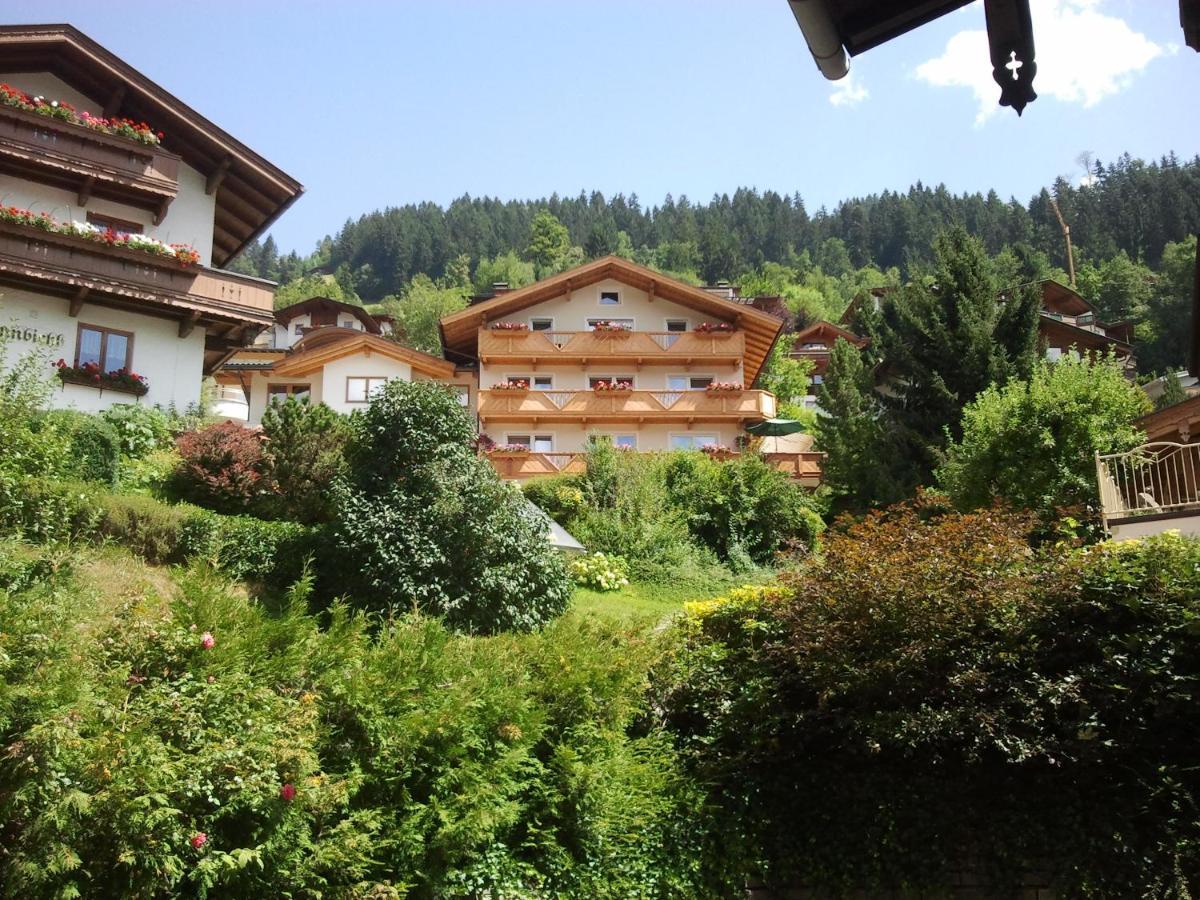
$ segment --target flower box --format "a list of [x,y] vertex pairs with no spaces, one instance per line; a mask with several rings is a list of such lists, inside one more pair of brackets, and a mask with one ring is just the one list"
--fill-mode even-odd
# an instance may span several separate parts
[[87,363],[82,366],[68,366],[64,360],[59,360],[56,364],[58,378],[64,385],[69,384],[95,388],[102,392],[106,390],[129,394],[140,397],[148,392],[148,383],[144,377],[134,372],[123,369],[115,370],[104,373],[96,363]]
[[596,394],[611,395],[619,395],[623,396],[631,394],[633,389],[632,383],[627,381],[600,381],[593,385],[593,390]]
[[492,457],[505,458],[514,458],[526,456],[530,453],[529,448],[518,445],[503,445],[490,450],[488,455]]
[[733,326],[728,323],[721,322],[713,323],[705,322],[698,325],[694,330],[695,333],[711,336],[725,336],[733,334],[736,330]]
[[506,321],[501,321],[490,324],[490,329],[494,331],[525,332],[529,330],[529,326],[525,323]]
[[718,395],[739,395],[743,392],[744,388],[741,383],[732,383],[714,382],[706,387],[707,393]]
[[0,104],[86,128],[99,133],[121,137],[149,146],[158,146],[164,136],[162,132],[157,132],[145,123],[119,117],[105,118],[93,115],[87,112],[77,112],[71,104],[61,101],[32,96],[8,84],[0,83]]
[[607,321],[601,321],[594,323],[591,330],[595,334],[601,337],[625,337],[632,333],[628,326]]
[[120,233],[83,222],[61,222],[44,213],[37,213],[16,207],[0,206],[0,222],[20,227],[31,231],[48,233],[90,244],[99,244],[130,253],[133,259],[141,260],[148,256],[176,263],[182,268],[189,268],[198,264],[200,260],[199,253],[191,246],[179,244],[166,244],[146,235]]
[[501,382],[497,383],[492,386],[493,391],[513,393],[527,393],[529,390],[529,383],[523,380],[514,382]]

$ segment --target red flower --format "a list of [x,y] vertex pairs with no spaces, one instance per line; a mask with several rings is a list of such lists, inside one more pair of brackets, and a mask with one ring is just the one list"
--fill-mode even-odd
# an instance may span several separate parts
[[211,633],[206,631],[203,634],[200,641],[201,646],[206,650],[212,649],[215,645],[215,638]]
[[285,783],[280,790],[280,796],[283,801],[290,804],[294,799],[296,795],[296,790],[293,784],[289,783]]
[[202,832],[198,832],[190,839],[191,846],[196,849],[199,849],[205,845],[207,841],[207,835]]

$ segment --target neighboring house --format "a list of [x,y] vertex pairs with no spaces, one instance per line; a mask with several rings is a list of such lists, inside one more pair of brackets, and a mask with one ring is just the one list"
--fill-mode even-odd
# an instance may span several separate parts
[[259,337],[254,346],[281,349],[289,349],[311,330],[321,327],[335,326],[351,330],[357,330],[376,335],[387,335],[393,330],[390,316],[372,315],[363,307],[324,297],[314,297],[279,310],[275,314],[275,325]]
[[1140,537],[1172,530],[1200,537],[1200,394],[1185,400],[1143,416],[1136,423],[1147,435],[1147,443],[1127,453],[1096,456],[1097,472],[1105,526],[1115,539]]
[[298,182],[74,28],[64,25],[0,27],[0,275],[0,327],[9,340],[8,359],[33,349],[62,362],[63,389],[54,393],[54,405],[93,411],[141,397],[148,403],[183,408],[198,401],[203,377],[273,323],[274,284],[219,269],[261,234],[304,190]]
[[778,318],[725,296],[684,283],[616,257],[605,257],[520,289],[505,291],[442,319],[440,328],[447,357],[475,362],[478,392],[472,404],[482,431],[498,446],[492,455],[502,475],[520,478],[578,467],[589,440],[597,436],[625,449],[642,451],[737,447],[746,424],[776,415],[775,396],[753,387],[783,324]]
[[802,401],[806,408],[815,409],[817,405],[816,390],[823,382],[835,342],[840,338],[847,341],[856,348],[861,349],[866,346],[867,341],[842,326],[824,321],[818,321],[796,332],[795,340],[790,354],[793,358],[809,360],[812,364],[809,394]]
[[225,363],[216,379],[223,385],[239,388],[248,401],[247,423],[258,425],[269,401],[290,396],[307,397],[314,403],[322,402],[338,412],[347,413],[366,407],[372,395],[390,380],[437,380],[453,386],[466,406],[470,401],[471,373],[458,374],[454,365],[444,359],[407,348],[387,338],[355,328],[339,325],[313,326],[287,348],[256,347],[240,351]]

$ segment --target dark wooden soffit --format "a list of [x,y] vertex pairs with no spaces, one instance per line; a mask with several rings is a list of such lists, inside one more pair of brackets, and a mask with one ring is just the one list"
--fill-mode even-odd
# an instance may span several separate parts
[[972,0],[926,0],[922,2],[905,2],[894,0],[843,0],[828,4],[847,52],[853,56],[886,42],[968,4]]
[[216,198],[213,265],[225,266],[263,232],[304,192],[302,184],[72,26],[64,24],[0,26],[0,67],[9,72],[47,71],[97,103],[96,111],[145,121],[165,133],[163,147],[180,155],[186,163],[203,175]]

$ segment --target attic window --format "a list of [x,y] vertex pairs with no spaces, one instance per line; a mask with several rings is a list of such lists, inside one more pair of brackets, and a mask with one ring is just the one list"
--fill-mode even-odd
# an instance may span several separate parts
[[619,292],[615,291],[600,291],[599,305],[619,305],[620,303]]

